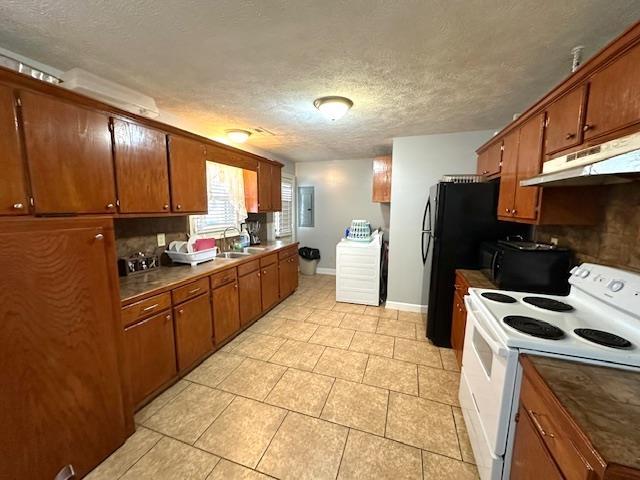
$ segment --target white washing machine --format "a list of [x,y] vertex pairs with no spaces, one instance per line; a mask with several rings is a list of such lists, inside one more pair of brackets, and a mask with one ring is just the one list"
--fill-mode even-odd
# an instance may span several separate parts
[[381,253],[383,238],[383,233],[376,230],[372,235],[371,241],[367,242],[352,241],[343,238],[336,246],[336,301],[343,302],[378,306],[380,295]]

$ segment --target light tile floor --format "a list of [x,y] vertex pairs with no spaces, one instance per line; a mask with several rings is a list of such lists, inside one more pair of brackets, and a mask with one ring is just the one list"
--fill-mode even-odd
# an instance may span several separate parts
[[377,307],[335,303],[335,277],[319,275],[312,277],[300,276],[300,288],[289,298],[136,414],[137,433],[86,478],[92,479],[191,479],[195,480],[280,478],[285,479],[477,479],[477,472],[457,398],[459,371],[452,351],[432,346],[424,337],[424,316]]

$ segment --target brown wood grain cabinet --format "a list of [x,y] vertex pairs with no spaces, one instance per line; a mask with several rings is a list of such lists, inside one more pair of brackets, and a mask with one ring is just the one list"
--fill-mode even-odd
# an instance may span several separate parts
[[589,81],[589,91],[585,124],[583,128],[585,140],[589,140],[628,126],[640,123],[640,45],[636,45],[623,55],[592,76]]
[[213,350],[213,326],[210,299],[208,292],[174,307],[175,337],[178,370],[182,372],[186,371]]
[[141,405],[147,397],[172,380],[177,375],[175,344],[173,318],[170,310],[166,310],[131,325],[124,330],[126,359],[129,371],[129,379],[132,404],[137,407]]
[[562,150],[581,144],[583,139],[583,122],[587,88],[586,86],[581,86],[560,97],[546,108],[545,139],[544,155],[550,155]]
[[544,124],[545,118],[544,114],[540,114],[524,124],[520,129],[518,149],[517,169],[514,206],[511,214],[515,219],[536,221],[539,202],[540,191],[540,187],[521,187],[520,182],[524,180],[540,173],[542,168],[542,145]]
[[21,90],[20,94],[26,152],[36,213],[46,214],[65,213],[116,213],[116,193],[112,153],[111,133],[109,127],[109,116],[101,112],[85,108],[48,96]]
[[282,182],[281,178],[282,174],[282,166],[272,164],[270,167],[271,173],[271,210],[274,212],[278,212],[282,210]]
[[269,212],[273,210],[272,199],[272,176],[271,165],[266,162],[259,162],[257,173],[258,187],[258,212]]
[[1,477],[8,479],[53,479],[64,466],[72,464],[79,479],[85,475],[124,442],[132,416],[123,382],[122,328],[120,322],[113,232],[109,222],[84,219],[11,219],[0,222],[0,261],[2,268],[0,279],[0,368],[2,372],[0,423]]
[[168,141],[172,212],[177,213],[203,213],[207,211],[206,166],[206,150],[203,144],[190,138],[173,135],[169,135]]
[[477,170],[477,174],[489,177],[499,174],[501,170],[502,160],[502,141],[497,141],[488,146],[487,148],[478,153]]
[[469,285],[465,278],[458,272],[456,272],[454,287],[454,293],[452,317],[451,340],[452,349],[454,350],[459,367],[462,365],[462,357],[464,345],[464,339],[466,327],[466,321],[467,313],[464,301],[464,297],[468,294]]
[[238,291],[238,282],[234,280],[229,283],[214,289],[212,292],[212,305],[215,343],[219,344],[233,335],[240,330],[239,302]]
[[372,201],[380,203],[389,203],[391,200],[391,189],[392,167],[392,158],[390,155],[373,158],[373,182]]
[[262,312],[261,281],[261,272],[259,268],[257,270],[239,277],[238,283],[239,297],[240,322],[241,326],[245,326],[259,317]]
[[279,261],[279,282],[280,298],[284,298],[294,292],[298,286],[298,259],[297,255],[293,255]]
[[119,212],[124,213],[161,213],[170,211],[168,162],[166,136],[164,132],[133,123],[116,119],[112,119],[114,157],[119,205]]
[[515,202],[515,194],[517,186],[517,172],[518,150],[520,130],[514,130],[504,137],[502,144],[503,152],[499,191],[498,208],[497,213],[498,217],[511,217]]
[[26,170],[23,160],[18,128],[17,103],[14,91],[6,86],[0,85],[0,133],[0,170],[2,174],[0,178],[0,215],[24,215],[29,213],[29,200]]
[[278,263],[273,263],[261,267],[261,291],[262,311],[266,311],[278,303],[279,297],[279,290],[278,267]]

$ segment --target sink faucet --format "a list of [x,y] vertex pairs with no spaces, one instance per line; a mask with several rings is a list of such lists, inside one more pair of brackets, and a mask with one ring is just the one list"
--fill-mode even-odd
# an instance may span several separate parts
[[241,232],[240,231],[237,227],[233,226],[232,226],[225,228],[225,230],[223,232],[223,239],[224,245],[226,250],[228,250],[228,246],[227,239],[226,235],[227,231],[232,230],[236,230],[240,236]]

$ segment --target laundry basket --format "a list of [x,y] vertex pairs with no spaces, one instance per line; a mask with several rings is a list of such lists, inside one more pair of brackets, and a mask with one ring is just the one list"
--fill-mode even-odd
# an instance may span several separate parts
[[354,218],[348,231],[347,239],[353,241],[370,242],[372,237],[371,236],[371,228],[370,223],[366,220],[355,220]]

